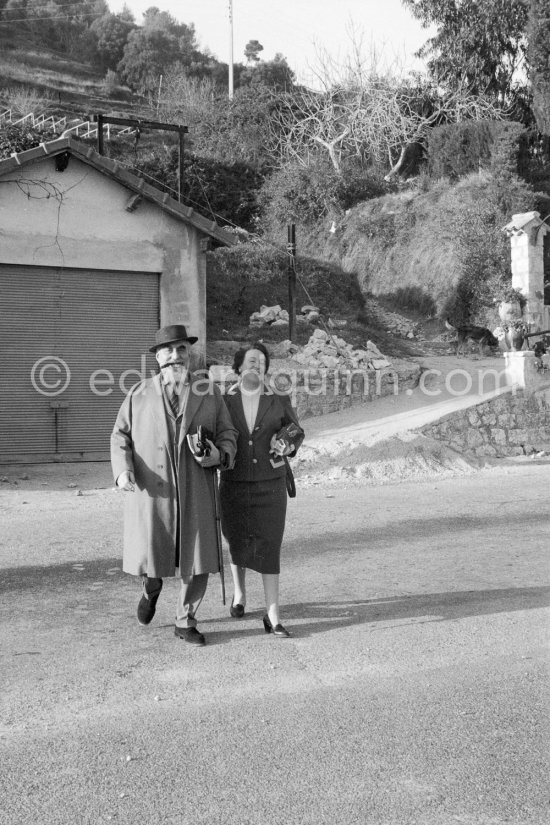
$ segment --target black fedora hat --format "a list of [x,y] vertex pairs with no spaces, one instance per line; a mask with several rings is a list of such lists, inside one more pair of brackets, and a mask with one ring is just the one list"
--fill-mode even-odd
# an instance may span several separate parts
[[181,341],[185,341],[192,345],[199,339],[195,336],[188,336],[185,325],[175,325],[169,325],[162,328],[155,333],[155,345],[149,348],[149,352],[154,352],[161,347]]

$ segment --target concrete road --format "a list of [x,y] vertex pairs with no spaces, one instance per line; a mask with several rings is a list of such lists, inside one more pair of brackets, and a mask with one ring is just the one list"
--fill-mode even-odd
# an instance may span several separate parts
[[208,646],[196,650],[173,636],[176,583],[168,580],[151,627],[139,628],[135,616],[139,585],[120,571],[120,495],[99,489],[74,500],[74,489],[5,491],[0,512],[2,581],[0,773],[2,825],[299,825],[501,825],[541,825],[550,821],[549,747],[550,741],[548,664],[550,569],[548,552],[550,463],[518,462],[484,470],[470,477],[376,487],[301,490],[290,506],[281,582],[284,619],[294,636],[279,640],[262,633],[260,577],[251,573],[246,619],[231,620],[219,600],[219,582],[213,577],[199,617]]
[[344,441],[371,445],[400,433],[414,431],[440,419],[450,413],[476,405],[512,391],[505,373],[505,362],[503,358],[489,357],[473,361],[453,356],[431,356],[422,360],[423,372],[418,386],[413,389],[404,389],[395,384],[395,394],[379,397],[373,402],[347,408],[338,412],[304,420],[306,436],[304,447],[315,448],[322,445],[324,450],[330,449],[331,444]]

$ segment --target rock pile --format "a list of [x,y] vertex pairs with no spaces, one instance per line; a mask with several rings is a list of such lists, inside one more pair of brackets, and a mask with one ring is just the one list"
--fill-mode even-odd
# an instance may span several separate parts
[[259,328],[269,325],[272,326],[284,326],[289,324],[289,316],[287,311],[282,309],[280,305],[275,305],[270,307],[266,305],[262,305],[259,312],[255,312],[250,315],[249,322],[249,326]]
[[[289,316],[287,310],[282,309],[280,305],[267,306],[262,304],[259,311],[251,314],[249,320],[249,326],[255,328],[260,328],[266,326],[283,326],[289,324]],[[313,305],[304,305],[296,317],[296,322],[298,325],[317,324],[321,318],[320,308]],[[327,322],[328,327],[332,329],[342,329],[347,325],[347,321],[329,318]]]
[[383,369],[389,367],[390,363],[380,352],[373,342],[368,341],[365,348],[355,348],[339,336],[331,336],[322,329],[316,329],[304,347],[299,347],[289,341],[280,342],[272,354],[276,357],[291,357],[293,361],[309,368],[348,369],[371,370]]

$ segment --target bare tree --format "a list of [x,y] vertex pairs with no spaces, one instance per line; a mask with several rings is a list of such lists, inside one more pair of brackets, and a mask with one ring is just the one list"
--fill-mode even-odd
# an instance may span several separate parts
[[380,56],[372,49],[368,60],[362,56],[361,44],[355,45],[344,65],[339,65],[327,54],[318,54],[318,65],[315,71],[316,89],[300,87],[290,94],[274,112],[273,132],[275,157],[281,165],[291,159],[306,165],[320,152],[327,154],[336,172],[341,174],[343,158],[355,156],[365,165],[375,163],[389,168],[385,180],[391,179],[401,172],[408,147],[412,144],[424,144],[430,129],[436,125],[471,119],[500,119],[504,114],[490,100],[472,94],[463,86],[448,92],[438,88],[421,75],[406,75],[391,67],[380,68]]

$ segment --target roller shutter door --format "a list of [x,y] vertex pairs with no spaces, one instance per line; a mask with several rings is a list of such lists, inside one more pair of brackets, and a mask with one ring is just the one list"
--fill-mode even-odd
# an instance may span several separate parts
[[0,424],[0,459],[3,463],[39,461],[100,460],[108,457],[110,431],[125,393],[141,376],[150,375],[156,363],[148,348],[159,325],[159,274],[1,265],[0,270],[0,350],[2,354]]

